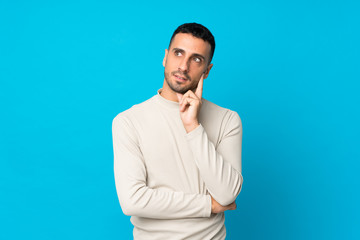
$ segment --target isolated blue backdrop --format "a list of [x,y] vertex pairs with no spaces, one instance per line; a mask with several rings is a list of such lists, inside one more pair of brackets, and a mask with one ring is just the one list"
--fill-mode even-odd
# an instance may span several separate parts
[[229,239],[360,239],[359,178],[359,125],[360,35],[359,1],[263,1],[135,1],[9,1],[1,0],[0,5],[0,228],[0,239],[132,239],[132,226],[128,217],[122,213],[117,197],[114,183],[111,126],[113,118],[120,112],[153,96],[162,85],[163,79],[162,59],[172,33],[177,26],[185,22],[199,22],[208,27],[215,36],[217,43],[211,74],[204,84],[204,97],[222,106],[237,111],[243,122],[243,188],[237,200],[238,210],[226,213],[226,225]]

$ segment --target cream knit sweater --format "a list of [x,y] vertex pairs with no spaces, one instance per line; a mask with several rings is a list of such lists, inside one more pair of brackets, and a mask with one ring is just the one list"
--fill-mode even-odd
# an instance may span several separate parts
[[114,118],[112,127],[113,135],[115,183],[119,200],[124,214],[132,216],[131,221],[134,226],[134,239],[138,240],[167,239],[225,239],[226,232],[224,222],[224,214],[211,214],[211,196],[223,206],[233,203],[240,192],[243,180],[241,173],[241,156],[242,126],[240,118],[236,112],[218,106],[204,99],[199,114],[200,126],[187,134],[179,116],[179,104],[163,98],[160,94],[161,88],[157,95],[119,114]]

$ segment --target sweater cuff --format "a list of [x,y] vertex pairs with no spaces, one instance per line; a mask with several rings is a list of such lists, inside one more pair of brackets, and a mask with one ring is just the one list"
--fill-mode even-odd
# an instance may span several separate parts
[[193,130],[191,132],[187,133],[186,134],[185,136],[187,140],[190,140],[197,137],[198,136],[200,136],[204,130],[203,126],[200,123],[199,126],[198,126]]
[[211,215],[212,202],[211,199],[210,195],[205,195],[206,202],[204,210],[204,215],[202,216],[206,217],[210,217]]

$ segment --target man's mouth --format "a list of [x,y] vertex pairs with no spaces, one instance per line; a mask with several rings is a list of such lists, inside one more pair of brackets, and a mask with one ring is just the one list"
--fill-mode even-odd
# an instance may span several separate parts
[[174,77],[181,81],[185,81],[188,79],[179,75],[175,74],[174,76],[176,76]]

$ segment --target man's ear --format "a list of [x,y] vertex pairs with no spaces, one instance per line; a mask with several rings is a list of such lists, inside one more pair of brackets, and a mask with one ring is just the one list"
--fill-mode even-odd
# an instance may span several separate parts
[[204,78],[205,80],[208,76],[211,69],[213,65],[214,64],[209,64],[207,67],[206,71],[204,73]]
[[165,68],[165,65],[167,58],[168,51],[169,50],[165,49],[165,55],[163,59],[163,65]]

